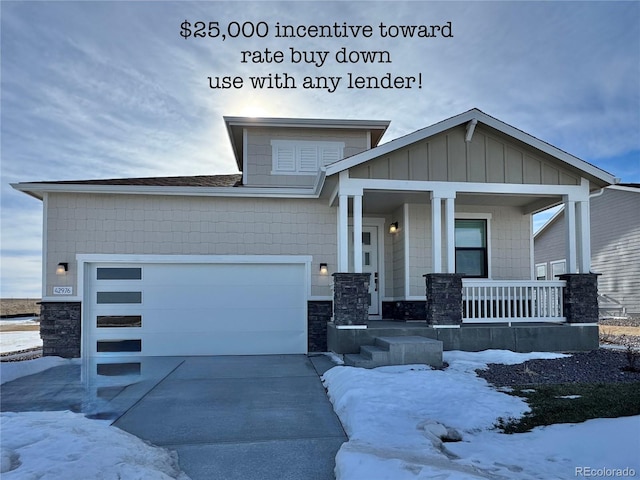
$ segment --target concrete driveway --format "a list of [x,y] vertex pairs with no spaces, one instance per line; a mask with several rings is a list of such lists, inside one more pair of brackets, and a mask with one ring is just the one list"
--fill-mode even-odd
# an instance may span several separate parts
[[205,479],[261,479],[334,479],[335,454],[347,437],[322,387],[319,375],[333,364],[325,357],[308,357],[304,355],[271,355],[267,356],[171,357],[112,360],[107,364],[88,362],[81,366],[60,367],[2,385],[2,411],[69,409],[86,413],[90,417],[115,419],[114,425],[154,444],[178,451],[181,468],[194,480]]

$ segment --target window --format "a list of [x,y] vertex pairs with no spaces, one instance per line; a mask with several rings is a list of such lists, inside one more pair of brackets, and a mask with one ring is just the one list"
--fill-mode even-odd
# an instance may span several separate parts
[[536,267],[536,280],[546,280],[547,270],[547,265],[545,264],[537,264]]
[[320,167],[339,160],[343,158],[344,143],[340,142],[293,141],[287,140],[271,140],[272,152],[272,174],[278,174],[301,175],[315,175],[318,171]]
[[142,315],[98,315],[96,325],[99,328],[133,327],[142,327]]
[[112,292],[97,292],[97,304],[138,304],[142,303],[142,292]]
[[552,278],[557,281],[557,276],[564,274],[566,271],[566,264],[565,260],[561,260],[559,261],[551,262],[551,266]]
[[483,219],[457,219],[455,222],[455,261],[456,273],[463,274],[468,277],[487,278],[488,274],[487,235],[487,221]]
[[97,268],[97,280],[138,280],[142,279],[142,268],[119,268]]

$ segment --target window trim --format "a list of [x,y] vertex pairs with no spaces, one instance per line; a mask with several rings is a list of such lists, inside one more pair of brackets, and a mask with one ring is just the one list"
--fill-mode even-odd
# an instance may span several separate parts
[[[548,267],[546,262],[542,263],[539,263],[534,265],[535,271],[534,269],[535,275],[535,280],[547,280],[548,278]],[[541,267],[545,268],[544,269],[544,276],[545,277],[541,278],[538,276],[538,268],[540,268]]]
[[[562,274],[566,273],[566,259],[561,259],[559,260],[551,261],[549,262],[550,266],[549,273],[551,281],[552,280],[556,280],[558,275],[562,275]],[[561,263],[564,267],[564,272],[560,274],[556,275],[553,274],[553,269],[554,265],[560,265]]]
[[[492,273],[491,234],[491,227],[492,213],[480,213],[460,212],[456,212],[454,220],[454,231],[455,229],[455,221],[460,220],[485,220],[486,227],[485,230],[486,239],[485,237],[486,263],[486,277],[473,277],[469,276],[465,278],[478,278],[490,280],[492,279]],[[458,248],[454,246],[454,255]],[[460,247],[463,249],[469,247]]]
[[[336,150],[337,157],[334,161],[344,158],[345,142],[325,141],[287,140],[276,139],[271,141],[272,153],[272,166],[271,175],[298,175],[315,176],[324,165],[322,160],[324,157],[324,150]],[[286,169],[278,168],[278,151],[282,148],[288,148],[293,149],[293,169]],[[310,148],[315,148],[315,166],[311,169],[303,169],[301,164],[302,162],[302,151]],[[332,162],[325,162],[327,164]]]

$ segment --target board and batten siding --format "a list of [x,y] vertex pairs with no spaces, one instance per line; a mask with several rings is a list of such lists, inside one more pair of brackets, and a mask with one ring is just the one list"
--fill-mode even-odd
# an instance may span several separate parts
[[[600,274],[598,281],[599,293],[606,295],[621,303],[626,308],[628,313],[639,314],[640,309],[640,190],[633,191],[608,188],[599,196],[595,196],[590,200],[591,220],[591,271]],[[564,215],[562,211],[552,224],[535,239],[535,263],[546,263],[550,269],[548,262],[565,259],[564,230]]]
[[286,175],[280,174],[272,175],[272,140],[289,140],[321,142],[341,142],[345,144],[343,153],[345,157],[360,153],[367,149],[367,131],[361,130],[315,129],[293,128],[253,128],[247,130],[247,144],[245,153],[247,157],[246,174],[246,186],[273,187],[279,186],[294,187],[310,187],[315,184],[317,175]]
[[[330,296],[330,275],[319,275],[319,263],[328,263],[330,274],[336,270],[336,212],[324,202],[316,200],[292,199],[153,196],[55,193],[49,195],[47,213],[47,234],[46,295],[52,295],[53,286],[72,286],[77,293],[75,254],[212,255],[312,255],[312,295]],[[58,262],[69,262],[69,273],[63,277],[55,274]]]
[[350,177],[357,178],[432,181],[526,184],[566,185],[580,185],[580,175],[560,165],[553,159],[524,145],[510,141],[500,134],[481,127],[476,128],[471,142],[465,142],[465,125],[451,129],[350,169]]

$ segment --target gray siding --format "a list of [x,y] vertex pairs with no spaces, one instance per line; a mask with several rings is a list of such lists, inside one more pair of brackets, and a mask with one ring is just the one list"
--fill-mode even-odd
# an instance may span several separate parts
[[[50,194],[47,212],[47,236],[46,295],[52,295],[53,286],[74,286],[77,293],[75,254],[211,255],[312,255],[312,295],[330,296],[330,275],[319,275],[319,263],[328,263],[329,273],[336,272],[336,211],[321,200],[248,198],[152,196],[132,195],[116,195]],[[63,277],[55,275],[57,262],[69,262],[69,273]]]
[[[602,195],[591,199],[591,271],[601,274],[598,279],[599,293],[607,295],[623,304],[629,313],[640,313],[640,192],[625,191],[614,189],[606,189]],[[535,241],[535,263],[544,263],[565,258],[564,232],[564,215],[561,213],[554,223],[538,236]]]
[[314,141],[344,142],[344,157],[354,155],[367,149],[367,132],[363,130],[345,130],[309,128],[256,128],[248,130],[246,152],[247,159],[246,172],[246,185],[251,186],[263,186],[310,187],[315,184],[317,175],[272,175],[272,153],[271,140],[291,140]]
[[[531,278],[530,256],[531,252],[531,228],[530,216],[522,214],[518,208],[510,207],[461,205],[456,207],[456,214],[470,213],[477,214],[490,214],[490,244],[491,280],[522,280]],[[400,221],[400,229],[393,239],[393,295],[395,299],[405,298],[405,257],[408,256],[409,296],[422,298],[425,294],[425,283],[424,274],[432,273],[431,208],[429,204],[409,204],[409,226],[403,225],[402,209],[397,210],[394,218]],[[408,233],[410,237],[408,253],[404,247],[404,236]],[[443,265],[446,261],[445,243],[443,239]]]
[[550,262],[562,260],[566,259],[565,248],[565,238],[564,213],[562,210],[550,225],[539,235],[535,238],[534,247],[534,260],[535,264],[539,264],[543,263],[547,265],[547,279],[550,279]]
[[476,128],[471,142],[465,142],[465,126],[459,126],[396,151],[388,155],[375,159],[350,169],[350,176],[356,178],[408,180],[496,183],[566,185],[580,185],[579,174],[570,170],[553,158],[507,138],[500,134],[480,127]]

